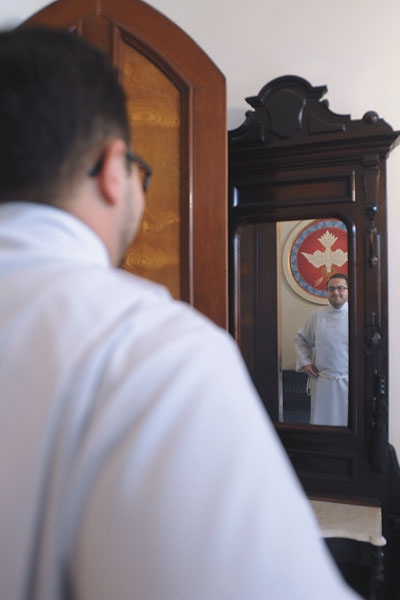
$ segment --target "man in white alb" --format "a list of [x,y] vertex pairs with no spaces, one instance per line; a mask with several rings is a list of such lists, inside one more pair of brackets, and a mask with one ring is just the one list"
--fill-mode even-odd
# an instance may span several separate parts
[[312,313],[303,328],[299,330],[295,338],[295,348],[297,355],[297,370],[303,370],[309,377],[309,385],[311,397],[311,408],[310,423],[317,425],[348,426],[348,280],[346,275],[338,273],[331,276],[327,283],[327,290],[329,305]]

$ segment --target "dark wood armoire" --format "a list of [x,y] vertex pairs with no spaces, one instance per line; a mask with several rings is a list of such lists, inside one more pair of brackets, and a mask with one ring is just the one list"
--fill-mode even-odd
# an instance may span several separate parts
[[[328,502],[335,510],[340,504],[344,515],[356,508],[379,515],[383,537],[370,544],[362,543],[346,531],[336,539],[329,539],[328,544],[352,582],[366,598],[392,600],[400,597],[399,561],[400,555],[400,473],[395,452],[388,442],[388,359],[386,161],[400,139],[400,134],[374,112],[369,110],[360,121],[332,112],[326,99],[327,86],[314,87],[301,77],[286,75],[267,83],[258,94],[247,98],[250,107],[240,128],[229,131],[230,328],[241,348],[254,381],[307,494],[315,501]],[[285,413],[285,399],[284,329],[297,309],[294,300],[310,288],[314,301],[318,293],[317,285],[333,266],[323,262],[310,268],[308,273],[319,273],[314,279],[304,280],[300,266],[301,243],[314,231],[323,233],[314,249],[321,254],[331,244],[339,237],[339,230],[345,232],[349,294],[348,392],[348,417],[346,426],[314,425]],[[293,304],[284,310],[282,299],[290,288]],[[345,268],[340,260],[338,270]]]

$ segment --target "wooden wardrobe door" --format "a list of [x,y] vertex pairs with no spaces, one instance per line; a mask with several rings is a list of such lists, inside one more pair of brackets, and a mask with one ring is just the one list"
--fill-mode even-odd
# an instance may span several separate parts
[[23,26],[39,24],[73,30],[106,51],[118,67],[127,97],[133,147],[152,165],[154,174],[147,196],[147,204],[142,229],[127,255],[124,268],[167,286],[174,297],[187,301],[223,327],[227,327],[227,225],[226,174],[227,170],[225,78],[199,46],[172,22],[150,6],[138,0],[58,0],[29,19]]

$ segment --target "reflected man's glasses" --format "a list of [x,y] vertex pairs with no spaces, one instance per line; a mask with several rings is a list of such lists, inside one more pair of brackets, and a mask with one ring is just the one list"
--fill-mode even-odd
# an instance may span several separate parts
[[332,293],[336,290],[341,293],[348,289],[348,287],[342,286],[330,286],[326,289],[331,293]]
[[[152,173],[151,167],[140,157],[129,149],[128,149],[126,153],[126,157],[127,161],[138,165],[141,174],[143,190],[145,192],[147,191]],[[101,169],[103,162],[105,156],[101,156],[99,159],[89,172],[88,175],[91,177],[97,177]]]

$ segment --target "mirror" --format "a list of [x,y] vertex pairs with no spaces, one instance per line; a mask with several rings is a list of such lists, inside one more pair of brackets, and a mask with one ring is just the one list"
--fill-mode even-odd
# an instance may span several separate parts
[[[256,276],[255,269],[259,268],[272,269],[267,263],[272,254],[264,237],[272,235],[269,225],[249,224],[242,229],[240,235],[240,294],[241,310],[248,312],[241,320],[241,348],[255,383],[267,407],[273,406],[271,412],[282,423],[297,423],[319,425],[348,426],[348,312],[347,307],[348,289],[348,250],[347,229],[342,221],[333,218],[299,221],[281,221],[276,224],[276,260],[277,296],[272,303],[276,305],[276,362],[278,369],[276,382],[271,383],[273,372],[268,378],[268,366],[259,365],[254,351],[266,357],[270,354],[271,337],[262,337],[256,342],[264,328],[263,321],[266,314],[262,307],[271,303],[271,294],[267,282],[263,285],[263,277]],[[259,306],[259,322],[255,323],[252,311],[254,306]],[[310,364],[318,369],[318,374],[313,370],[309,375],[302,366]],[[332,276],[333,280],[329,287],[334,289],[327,293],[327,282]],[[276,398],[271,398],[271,387],[276,390]]]
[[281,260],[277,267],[280,284],[280,320],[279,327],[281,338],[281,403],[279,421],[289,423],[304,423],[316,425],[348,426],[348,381],[349,377],[348,350],[348,299],[349,295],[348,274],[348,248],[347,231],[343,222],[337,219],[321,219],[296,222],[278,222],[281,244],[280,254]]
[[[297,76],[282,76],[265,85],[256,96],[245,98],[253,109],[246,112],[243,124],[229,133],[229,307],[230,331],[237,341],[259,393],[305,489],[311,495],[380,496],[387,449],[387,301],[386,210],[386,160],[391,150],[398,142],[399,134],[374,112],[367,112],[361,120],[333,113],[322,98],[328,89],[324,86],[314,87]],[[328,304],[324,292],[328,274],[333,267],[348,277],[348,290],[330,292],[337,295],[349,293],[348,315],[332,335],[325,335],[327,357],[344,357],[337,370],[324,373],[330,377],[317,377],[327,388],[335,384],[345,387],[346,366],[348,391],[344,401],[343,417],[339,421],[313,420],[311,398],[302,398],[301,402],[289,396],[292,375],[296,374],[294,340],[297,330],[303,328],[310,313]],[[313,265],[313,254],[333,255],[340,263]],[[328,230],[312,232],[312,226],[329,221]],[[295,253],[304,263],[294,268],[290,256]],[[301,246],[303,235],[311,244],[311,250]],[[329,390],[328,403],[336,394]]]

